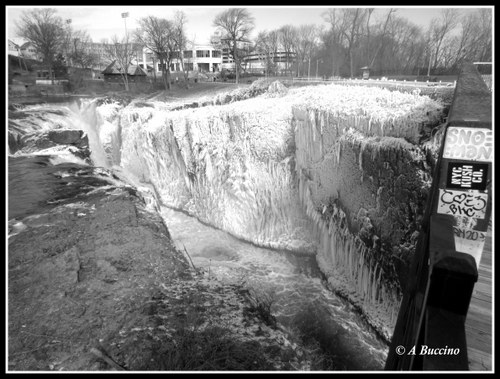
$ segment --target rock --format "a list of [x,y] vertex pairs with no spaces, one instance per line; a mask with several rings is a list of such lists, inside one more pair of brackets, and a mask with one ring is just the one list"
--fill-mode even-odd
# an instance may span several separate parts
[[19,151],[19,134],[11,131],[9,129],[8,134],[8,140],[9,152],[10,154],[14,154],[18,149]]
[[273,97],[277,97],[286,95],[288,92],[288,88],[283,85],[280,81],[276,81],[270,84],[268,88],[268,94],[272,96]]
[[47,135],[48,139],[56,144],[69,144],[84,148],[89,146],[88,136],[81,130],[64,130],[58,129],[49,131]]
[[84,150],[89,148],[89,143],[88,136],[81,130],[60,129],[56,130],[52,130],[48,132],[36,132],[27,134],[21,137],[20,142],[18,145],[19,149],[26,153],[38,151],[59,145],[70,145],[78,148]]

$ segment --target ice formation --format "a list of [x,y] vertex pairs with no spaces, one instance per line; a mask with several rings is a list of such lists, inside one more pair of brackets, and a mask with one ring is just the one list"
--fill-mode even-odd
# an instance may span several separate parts
[[205,106],[174,110],[165,103],[156,102],[147,107],[122,106],[107,104],[96,107],[96,129],[110,165],[120,166],[144,184],[150,186],[164,204],[184,210],[205,222],[258,245],[317,255],[317,261],[332,287],[359,305],[371,323],[385,334],[390,335],[398,311],[401,292],[393,257],[406,262],[408,236],[416,230],[429,185],[425,155],[418,143],[425,125],[437,123],[442,116],[442,105],[428,97],[373,88],[326,85],[315,87],[291,88],[278,97],[265,95],[232,103],[212,102]]

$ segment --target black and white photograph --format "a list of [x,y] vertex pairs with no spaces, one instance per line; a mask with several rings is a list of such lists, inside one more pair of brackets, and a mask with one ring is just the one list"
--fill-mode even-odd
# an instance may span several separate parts
[[251,5],[240,5],[6,5],[6,222],[5,287],[6,373],[194,373],[305,374],[344,373],[494,373],[493,271],[494,199],[493,56],[494,6]]

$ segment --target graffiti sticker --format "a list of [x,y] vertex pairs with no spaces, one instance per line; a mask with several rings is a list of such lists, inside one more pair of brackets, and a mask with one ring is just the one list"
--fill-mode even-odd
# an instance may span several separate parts
[[450,127],[447,129],[443,155],[443,158],[490,162],[493,156],[493,134],[491,130],[482,128],[454,127]]
[[466,163],[448,162],[448,170],[446,184],[446,188],[468,189],[481,190],[485,190],[487,182],[488,164],[480,163]]
[[486,238],[486,232],[479,231],[470,229],[465,229],[457,227],[453,227],[454,232],[455,248],[456,251],[468,254],[473,256],[476,261],[477,267],[479,267],[480,260],[484,246]]
[[441,189],[439,191],[439,199],[437,213],[442,214],[446,214],[456,216],[465,216],[471,218],[484,219],[485,217],[486,207],[488,196],[487,194],[474,191],[466,192]]

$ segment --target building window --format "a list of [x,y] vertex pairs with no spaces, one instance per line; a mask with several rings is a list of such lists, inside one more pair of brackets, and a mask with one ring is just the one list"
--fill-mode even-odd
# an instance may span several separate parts
[[185,69],[185,71],[193,71],[193,63],[184,63]]
[[185,50],[184,53],[184,58],[193,58],[193,51],[191,50]]
[[221,57],[221,51],[219,50],[213,50],[212,53],[212,58],[217,58]]
[[[162,66],[159,62],[158,64],[158,71],[161,71],[162,70]],[[167,68],[166,63],[163,63],[163,67],[164,67],[166,71]]]
[[178,59],[179,57],[179,51],[176,51],[172,52],[172,59]]
[[197,50],[196,53],[197,54],[197,58],[203,58],[210,57],[210,51],[208,50]]

